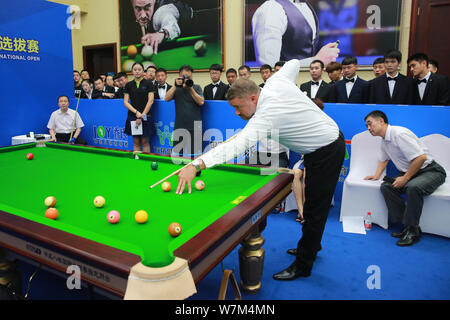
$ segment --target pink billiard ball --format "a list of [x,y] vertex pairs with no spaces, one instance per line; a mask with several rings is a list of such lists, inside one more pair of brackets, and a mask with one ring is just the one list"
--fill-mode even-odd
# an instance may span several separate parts
[[120,218],[120,213],[114,209],[107,214],[107,219],[111,224],[115,224],[119,222]]
[[200,191],[204,189],[205,185],[205,183],[201,180],[199,180],[195,182],[195,186],[196,190]]
[[28,160],[32,160],[34,157],[33,153],[28,153],[26,156],[26,157]]
[[171,190],[171,186],[170,182],[166,181],[162,183],[162,187],[161,185],[163,191],[167,192]]

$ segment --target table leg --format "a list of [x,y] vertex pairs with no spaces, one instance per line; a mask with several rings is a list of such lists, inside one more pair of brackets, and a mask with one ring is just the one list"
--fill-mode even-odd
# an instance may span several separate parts
[[258,225],[252,232],[242,243],[241,247],[238,251],[240,268],[241,286],[244,291],[251,294],[255,294],[260,290],[264,261],[265,251],[262,247],[265,241],[263,236],[261,235],[262,229]]

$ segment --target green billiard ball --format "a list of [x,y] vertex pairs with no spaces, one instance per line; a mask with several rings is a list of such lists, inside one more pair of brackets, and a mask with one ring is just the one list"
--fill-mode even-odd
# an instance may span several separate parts
[[157,170],[158,168],[158,163],[156,162],[152,162],[151,165],[152,170]]

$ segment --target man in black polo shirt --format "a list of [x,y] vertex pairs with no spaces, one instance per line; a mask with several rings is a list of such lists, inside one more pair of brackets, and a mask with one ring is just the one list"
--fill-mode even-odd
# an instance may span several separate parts
[[[201,87],[193,83],[192,78],[193,68],[188,65],[183,65],[179,70],[179,77],[175,80],[175,84],[166,94],[165,101],[175,100],[175,121],[173,141],[174,143],[174,153],[181,152],[185,155],[193,156],[202,152],[202,138],[201,111],[200,107],[204,105],[204,99]],[[198,142],[195,144],[195,139]],[[196,135],[198,138],[194,139]]]

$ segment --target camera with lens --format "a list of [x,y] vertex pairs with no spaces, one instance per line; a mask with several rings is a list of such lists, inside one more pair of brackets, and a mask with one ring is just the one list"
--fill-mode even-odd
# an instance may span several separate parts
[[[189,76],[184,75],[183,77],[177,78],[177,80],[183,80],[182,84],[186,84],[187,87],[192,87],[194,84],[193,80],[188,77]],[[176,80],[175,82],[175,86],[178,87],[182,87],[182,85],[178,85]]]

